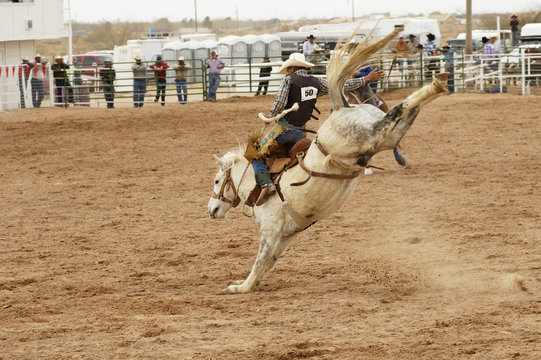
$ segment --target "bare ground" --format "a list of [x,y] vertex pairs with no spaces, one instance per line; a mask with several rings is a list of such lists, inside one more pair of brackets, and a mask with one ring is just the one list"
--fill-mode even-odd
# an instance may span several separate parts
[[[225,153],[252,131],[261,127],[255,115],[270,108],[274,97],[234,98],[213,103],[145,107],[141,109],[28,109],[0,115],[0,359],[74,358],[323,359],[541,359],[541,195],[541,153],[540,96],[468,95],[443,96],[425,107],[403,142],[403,153],[411,165],[407,169],[396,165],[390,152],[378,154],[373,163],[387,169],[360,178],[355,195],[339,212],[302,233],[252,295],[224,295],[219,292],[232,280],[247,276],[259,246],[254,222],[233,209],[225,220],[211,220],[206,211],[216,167],[211,155]],[[325,97],[317,103],[324,114],[329,114],[329,100]],[[386,97],[393,104],[405,97],[405,92]]]

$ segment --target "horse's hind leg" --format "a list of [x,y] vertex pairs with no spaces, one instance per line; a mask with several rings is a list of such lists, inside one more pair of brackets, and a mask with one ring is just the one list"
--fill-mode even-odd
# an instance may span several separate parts
[[292,240],[294,236],[290,236],[284,237],[280,234],[274,234],[274,236],[264,236],[262,234],[259,252],[250,274],[245,281],[240,284],[236,282],[225,289],[226,292],[235,293],[244,293],[252,291],[253,289],[263,277],[272,267],[276,261]]

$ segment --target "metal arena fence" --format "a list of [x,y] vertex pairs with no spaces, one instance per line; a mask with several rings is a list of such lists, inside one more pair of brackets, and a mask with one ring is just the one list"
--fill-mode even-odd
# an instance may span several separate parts
[[[541,53],[529,52],[525,48],[515,54],[505,54],[486,56],[482,54],[465,55],[463,51],[449,51],[437,56],[426,56],[422,52],[390,55],[388,60],[380,60],[368,65],[385,71],[385,79],[377,83],[377,92],[383,92],[405,88],[418,88],[432,81],[434,74],[445,71],[450,73],[448,85],[452,92],[506,92],[524,95],[541,94]],[[46,106],[93,106],[104,107],[107,103],[106,97],[117,106],[132,106],[134,102],[134,80],[131,62],[112,64],[117,76],[111,87],[106,85],[100,75],[101,67],[70,67],[63,79],[54,79],[49,63],[30,70],[24,65],[0,66],[0,110],[29,107]],[[280,56],[263,63],[262,58],[222,58],[232,64],[222,69],[219,87],[216,92],[218,99],[228,97],[275,93],[283,76],[278,73],[282,60]],[[193,64],[186,78],[187,102],[206,100],[209,88],[209,80],[204,60],[196,59],[186,59],[186,63]],[[164,58],[170,67],[166,70],[165,95],[165,104],[184,103],[183,90],[178,83],[173,66],[178,62]],[[156,73],[148,67],[145,91],[143,95],[143,103],[155,103],[157,88]],[[308,59],[317,64],[312,70],[314,76],[324,77],[328,58],[313,59]],[[272,67],[270,74],[261,73],[261,68]]]

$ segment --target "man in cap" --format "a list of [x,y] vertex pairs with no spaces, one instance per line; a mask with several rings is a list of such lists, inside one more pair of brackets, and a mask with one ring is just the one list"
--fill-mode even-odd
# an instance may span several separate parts
[[[55,102],[57,106],[67,106],[67,102],[73,102],[73,89],[68,77],[67,72],[70,66],[64,63],[62,56],[54,56],[55,64],[52,64],[51,69],[53,71],[53,75],[56,87],[56,100]],[[66,104],[62,104],[64,101],[63,93],[68,92],[68,96],[66,100]]]
[[[277,191],[263,160],[269,155],[273,147],[284,145],[291,149],[296,142],[305,137],[304,126],[312,117],[317,118],[312,115],[318,97],[328,94],[327,80],[308,75],[308,70],[315,65],[306,61],[304,54],[292,53],[289,58],[280,68],[280,73],[287,75],[281,80],[276,98],[270,113],[271,117],[279,115],[284,109],[291,108],[295,102],[299,104],[299,109],[286,115],[278,121],[279,130],[273,129],[262,138],[260,151],[252,161],[256,182],[263,188],[255,205],[262,205],[268,197]],[[365,77],[347,80],[344,87],[345,91],[352,90],[364,85],[368,81],[378,81],[384,77],[383,71],[374,70]]]
[[134,77],[133,94],[134,107],[139,108],[143,107],[144,103],[144,97],[146,92],[147,78],[147,66],[144,62],[143,64],[141,56],[137,56],[134,58],[135,62],[132,66],[133,76]]
[[162,60],[162,56],[158,55],[155,63],[149,67],[154,70],[155,74],[157,90],[156,96],[154,102],[158,102],[161,92],[161,105],[164,106],[165,104],[166,79],[166,71],[169,67],[167,63]]
[[519,40],[519,23],[518,19],[516,15],[511,15],[511,20],[509,25],[511,29],[512,39],[512,46],[518,46]]
[[409,47],[405,40],[403,35],[400,35],[397,41],[394,45],[392,49],[393,54],[394,53],[398,53],[405,52],[409,51]]
[[445,66],[445,71],[450,73],[449,74],[447,84],[449,92],[449,94],[454,93],[454,57],[455,51],[451,49],[449,45],[445,44],[442,48],[442,52],[444,60]]
[[43,99],[44,95],[44,89],[45,71],[46,61],[42,62],[41,56],[39,53],[35,55],[35,61],[33,64],[33,75],[31,79],[31,89],[33,108],[39,108]]
[[[265,81],[260,81],[258,85],[258,88],[256,92],[255,96],[259,96],[259,95],[261,91],[263,95],[266,95],[268,88],[269,81]],[[268,67],[262,67],[260,68],[259,77],[261,78],[266,77],[270,77],[272,71],[272,67],[270,66],[266,66]],[[264,63],[269,63],[270,59],[266,56],[263,60]]]
[[215,51],[211,51],[211,59],[207,59],[206,64],[205,62],[205,67],[209,69],[209,86],[207,96],[207,100],[212,101],[216,101],[216,93],[220,83],[220,74],[222,69],[224,68],[225,64],[222,59],[220,59]]
[[414,34],[409,34],[408,37],[408,45],[409,51],[414,52],[416,51],[419,44],[419,42],[417,38]]
[[307,38],[307,39],[303,44],[303,53],[305,56],[308,55],[312,54],[314,51],[314,47],[316,46],[315,41],[314,43],[315,38],[311,33]]
[[28,85],[28,80],[30,72],[34,65],[29,62],[28,56],[24,56],[22,59],[22,62],[19,67],[18,78],[19,87],[20,93],[20,108],[25,108],[25,91]]
[[114,109],[114,82],[116,78],[116,73],[112,66],[112,61],[107,58],[104,62],[104,68],[100,68],[99,74],[102,81],[103,87],[104,96],[107,104],[108,109]]
[[[184,57],[180,56],[178,59],[178,62],[173,68],[175,72],[175,78],[178,100],[180,103],[185,104],[187,101],[187,76],[189,71],[192,67],[184,62]],[[181,91],[184,93],[182,98]]]

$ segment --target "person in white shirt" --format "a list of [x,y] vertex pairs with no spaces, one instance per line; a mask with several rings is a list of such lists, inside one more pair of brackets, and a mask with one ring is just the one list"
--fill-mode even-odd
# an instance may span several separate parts
[[305,56],[308,55],[312,54],[314,52],[314,48],[316,45],[314,41],[315,39],[315,38],[312,34],[310,35],[309,35],[303,45],[303,53]]

